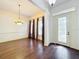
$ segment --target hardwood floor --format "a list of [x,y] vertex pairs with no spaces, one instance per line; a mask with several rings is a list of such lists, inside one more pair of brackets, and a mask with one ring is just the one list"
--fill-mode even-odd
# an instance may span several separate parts
[[48,47],[43,47],[41,42],[38,42],[34,40],[24,39],[23,40],[19,40],[10,42],[2,43],[0,45],[0,59],[79,59],[79,52],[72,49],[67,48],[62,46],[56,45],[52,45]]

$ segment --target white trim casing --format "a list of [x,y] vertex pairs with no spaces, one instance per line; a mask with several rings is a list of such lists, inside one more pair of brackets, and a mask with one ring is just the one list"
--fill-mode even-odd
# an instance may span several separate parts
[[74,6],[73,8],[67,9],[56,13],[52,14],[54,16],[66,13],[73,11],[77,10],[76,9]]

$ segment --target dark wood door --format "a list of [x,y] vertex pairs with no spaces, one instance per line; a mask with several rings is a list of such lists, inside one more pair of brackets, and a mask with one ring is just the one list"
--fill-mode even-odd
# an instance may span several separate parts
[[32,29],[33,27],[32,32],[32,39],[35,39],[35,20],[33,20],[33,22]]
[[[44,15],[42,18],[42,30],[41,28],[42,32],[42,43],[44,46],[44,33],[45,35],[44,30],[45,26],[44,23],[45,19],[44,21]],[[39,25],[41,25],[37,23],[39,23],[39,18],[37,18],[37,22],[36,33],[36,39],[39,40],[38,37],[39,34],[38,33]]]
[[28,38],[31,38],[31,19],[29,22],[29,29]]
[[45,27],[45,24],[44,15],[42,18],[42,43],[44,46],[44,36],[45,32],[44,34]]

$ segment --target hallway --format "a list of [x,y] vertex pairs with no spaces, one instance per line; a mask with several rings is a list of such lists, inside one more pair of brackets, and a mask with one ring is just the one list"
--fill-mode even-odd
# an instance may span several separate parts
[[0,43],[0,59],[79,59],[79,52],[68,48],[62,46],[52,45],[48,47],[43,47],[41,42],[39,41],[40,42],[33,40],[35,41],[27,39],[22,39],[24,40],[20,40],[12,41],[4,43]]

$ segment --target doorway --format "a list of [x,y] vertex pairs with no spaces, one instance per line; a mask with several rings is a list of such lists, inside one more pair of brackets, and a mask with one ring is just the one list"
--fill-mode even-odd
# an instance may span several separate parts
[[29,39],[33,39],[34,41],[35,37],[35,20],[29,20],[29,30],[28,37]]
[[55,22],[54,27],[55,25],[54,32],[55,33],[54,36],[55,42],[61,44],[68,46],[69,46],[73,47],[71,46],[76,47],[73,45],[77,42],[75,42],[76,34],[76,23],[77,23],[76,19],[76,15],[75,11],[71,11],[69,12],[60,14],[53,16],[53,18]]
[[44,21],[44,16],[43,16],[39,18],[37,18],[37,26],[36,31],[37,29],[36,34],[36,40],[38,40],[42,41],[43,46],[44,44],[44,28],[45,28],[44,24],[45,20]]
[[60,17],[62,18],[58,18],[58,41],[60,42],[67,43],[67,34],[66,36],[67,32],[67,18],[65,17]]

